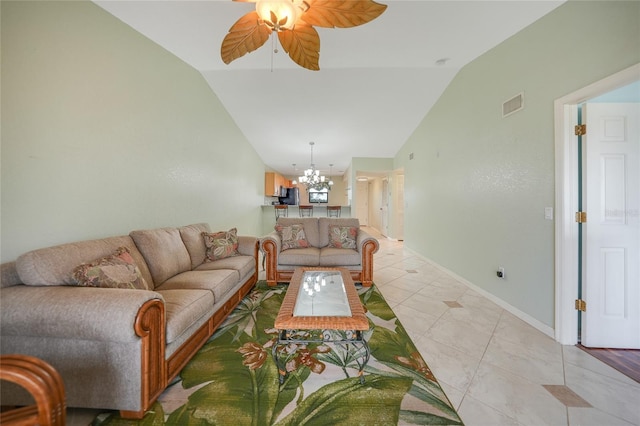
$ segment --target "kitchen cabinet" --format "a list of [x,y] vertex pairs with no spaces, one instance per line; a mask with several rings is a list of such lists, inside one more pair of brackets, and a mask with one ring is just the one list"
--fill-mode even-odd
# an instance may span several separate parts
[[274,172],[265,172],[265,196],[279,196],[279,191],[281,186],[286,188],[291,187],[291,181],[279,174]]

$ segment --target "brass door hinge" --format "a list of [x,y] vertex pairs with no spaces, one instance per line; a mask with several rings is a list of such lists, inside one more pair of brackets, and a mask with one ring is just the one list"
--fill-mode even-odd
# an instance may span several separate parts
[[577,125],[574,127],[574,131],[576,136],[581,136],[586,134],[586,124],[580,124],[582,125]]
[[581,299],[576,299],[575,302],[575,309],[579,311],[584,312],[586,311],[586,301],[585,301]]
[[575,215],[575,221],[578,223],[586,223],[587,221],[587,214],[588,213],[580,211],[582,212],[576,212]]

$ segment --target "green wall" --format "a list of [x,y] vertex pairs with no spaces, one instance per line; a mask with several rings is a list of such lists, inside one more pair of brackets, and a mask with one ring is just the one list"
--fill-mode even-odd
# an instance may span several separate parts
[[[405,168],[405,243],[407,247],[432,260],[551,328],[554,324],[554,222],[544,219],[544,207],[554,207],[554,100],[634,64],[640,62],[640,2],[606,1],[570,1],[464,67],[395,157],[394,168]],[[501,117],[501,103],[524,91],[525,106],[523,110],[505,118]],[[495,276],[498,265],[506,268],[506,280],[500,280]]]
[[263,201],[264,164],[244,137],[200,73],[89,1],[1,1],[2,66],[1,193],[1,259],[8,262],[28,250],[71,241],[126,234],[134,229],[183,225],[203,221],[218,229],[238,228],[240,234],[259,235],[261,230],[260,206]]

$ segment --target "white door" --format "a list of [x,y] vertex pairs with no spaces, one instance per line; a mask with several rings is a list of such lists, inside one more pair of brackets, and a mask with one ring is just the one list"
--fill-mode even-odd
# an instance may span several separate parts
[[585,187],[584,191],[583,208],[587,213],[587,222],[583,226],[583,293],[586,304],[582,327],[582,344],[589,347],[628,348],[640,349],[640,127],[640,104],[634,103],[613,104],[605,103],[589,103],[586,107],[587,134],[583,139]]
[[359,220],[361,226],[369,226],[369,186],[368,181],[357,181],[356,188],[356,216]]
[[399,240],[403,240],[404,228],[404,174],[397,174],[394,179],[395,183],[395,198],[394,207],[395,213],[395,238]]
[[380,209],[381,213],[382,235],[388,238],[389,234],[388,218],[389,202],[389,190],[388,179],[382,179],[382,188],[381,207]]

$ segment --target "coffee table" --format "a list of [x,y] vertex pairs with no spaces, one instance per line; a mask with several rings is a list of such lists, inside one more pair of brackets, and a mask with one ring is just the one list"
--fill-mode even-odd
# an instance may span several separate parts
[[278,332],[277,342],[272,349],[272,354],[279,371],[279,380],[282,384],[287,373],[286,368],[287,360],[280,360],[279,349],[284,345],[305,345],[311,343],[332,343],[349,351],[351,346],[358,368],[359,382],[364,383],[363,371],[370,357],[370,350],[362,332],[369,329],[369,322],[349,272],[346,268],[321,268],[303,267],[295,270],[274,325]]

